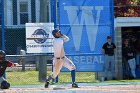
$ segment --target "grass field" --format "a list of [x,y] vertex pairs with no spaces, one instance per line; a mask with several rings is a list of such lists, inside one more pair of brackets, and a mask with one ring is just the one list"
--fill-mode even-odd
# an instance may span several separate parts
[[[25,85],[32,84],[30,85],[35,84],[42,84],[42,82],[39,82],[38,77],[38,71],[27,71],[23,72],[19,71],[7,71],[6,74],[7,82],[8,80],[11,84],[12,85]],[[79,82],[84,82],[95,83],[95,74],[90,72],[77,72],[76,75],[76,81]],[[71,77],[70,72],[61,72],[58,77],[58,81],[60,81],[57,83],[70,83],[71,81]],[[52,74],[51,73],[50,70],[47,74],[48,75]]]
[[22,85],[35,84],[40,84],[42,83],[38,81],[38,72],[36,71],[31,71],[19,72],[13,71],[15,72],[6,72],[6,76],[8,83],[9,81],[11,85]]
[[[38,77],[38,71],[27,71],[23,72],[19,71],[8,71],[7,73],[6,71],[6,76],[8,83],[9,81],[12,86],[23,85],[33,85],[38,84],[42,84],[45,82],[39,82]],[[82,83],[80,82],[85,83],[99,83],[99,81],[95,80],[95,73],[91,72],[77,72],[76,75],[76,81]],[[58,80],[59,82],[57,83],[71,83],[71,77],[69,72],[61,72],[59,75]],[[113,82],[140,82],[140,80],[112,80],[108,81],[104,81],[108,83]],[[50,70],[47,74],[48,75],[52,74],[51,73]]]

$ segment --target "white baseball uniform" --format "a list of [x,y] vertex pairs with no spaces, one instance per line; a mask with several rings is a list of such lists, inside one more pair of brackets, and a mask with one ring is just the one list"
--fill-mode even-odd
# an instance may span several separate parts
[[54,56],[53,61],[53,72],[52,77],[54,78],[59,74],[62,67],[63,66],[69,69],[70,71],[76,69],[76,68],[72,61],[65,56],[64,47],[63,46],[64,42],[70,41],[69,40],[69,38],[65,35],[64,35],[59,38],[55,38],[53,41]]

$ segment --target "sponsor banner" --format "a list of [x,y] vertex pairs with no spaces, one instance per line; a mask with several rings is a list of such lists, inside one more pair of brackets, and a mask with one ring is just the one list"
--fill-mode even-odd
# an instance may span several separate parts
[[51,32],[54,28],[54,24],[52,23],[26,23],[26,47],[27,53],[53,53],[53,49],[52,42],[53,37],[51,33]]

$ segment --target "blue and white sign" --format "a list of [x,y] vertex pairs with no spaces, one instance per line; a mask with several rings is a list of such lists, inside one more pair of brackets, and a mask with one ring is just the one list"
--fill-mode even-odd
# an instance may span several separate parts
[[[111,0],[68,0],[59,0],[59,22],[60,28],[62,33],[66,34],[70,39],[70,41],[69,42],[65,44],[65,50],[66,54],[70,54],[75,55],[75,57],[73,56],[71,57],[73,62],[77,65],[80,65],[80,69],[78,66],[78,71],[84,71],[88,69],[90,71],[96,71],[101,70],[103,69],[103,65],[97,64],[101,62],[97,62],[96,65],[94,60],[93,59],[89,66],[88,63],[88,60],[83,60],[81,64],[81,56],[83,58],[80,54],[85,54],[85,57],[85,59],[86,59],[88,55],[86,55],[87,54],[93,54],[92,57],[99,58],[99,55],[97,54],[101,54],[102,46],[106,41],[106,36],[111,34],[112,29],[112,25],[113,23],[111,19],[112,14],[111,7]],[[79,59],[75,60],[73,58],[77,57],[79,55]],[[77,63],[77,61],[80,62],[80,63]]]
[[53,37],[51,33],[51,32],[54,28],[54,24],[52,23],[26,23],[26,45],[27,53],[53,53],[53,48],[52,41]]
[[[87,72],[91,71],[89,72],[96,71],[103,71],[104,69],[104,59],[103,55],[99,54],[98,55],[96,54],[97,55],[90,54],[85,54],[87,55],[84,54],[82,55],[69,55],[67,56],[69,59],[73,61],[76,66],[76,71],[82,71]],[[64,68],[62,68],[62,71],[68,71],[68,69]]]

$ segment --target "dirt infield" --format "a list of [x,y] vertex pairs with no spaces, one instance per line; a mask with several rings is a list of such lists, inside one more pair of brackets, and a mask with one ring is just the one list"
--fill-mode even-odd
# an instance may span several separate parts
[[140,84],[86,84],[81,83],[80,85],[79,83],[79,88],[73,88],[72,89],[71,84],[55,85],[50,85],[49,88],[44,88],[44,85],[39,85],[23,86],[16,86],[12,87],[9,89],[4,90],[0,90],[0,93],[140,93]]

